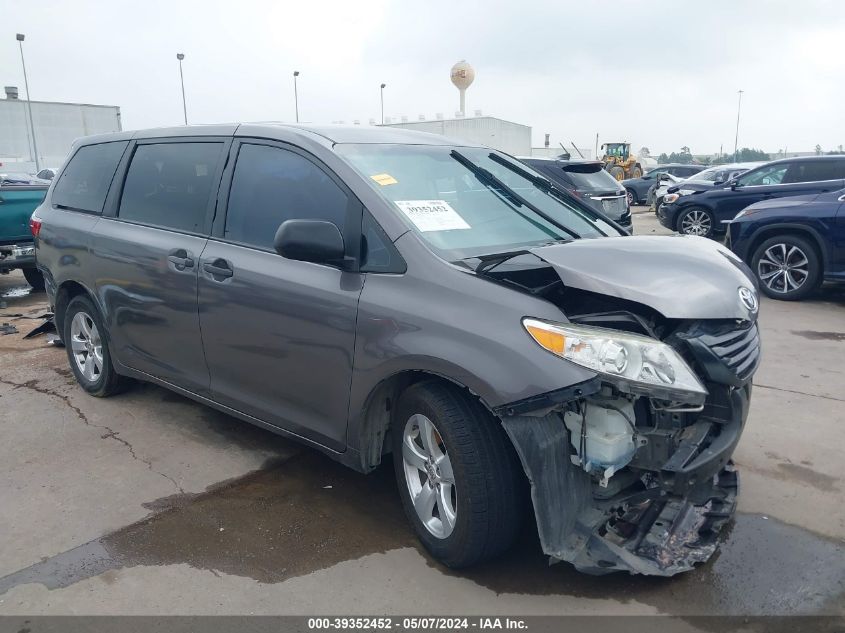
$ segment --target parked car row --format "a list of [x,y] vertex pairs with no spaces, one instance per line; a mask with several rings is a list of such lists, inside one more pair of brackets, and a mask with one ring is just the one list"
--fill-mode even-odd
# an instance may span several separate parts
[[654,195],[657,217],[663,226],[683,234],[712,238],[727,236],[727,245],[750,266],[763,293],[775,299],[796,300],[809,296],[824,281],[845,281],[845,156],[817,156],[778,160],[766,163],[746,163],[712,167],[683,181],[670,183]]

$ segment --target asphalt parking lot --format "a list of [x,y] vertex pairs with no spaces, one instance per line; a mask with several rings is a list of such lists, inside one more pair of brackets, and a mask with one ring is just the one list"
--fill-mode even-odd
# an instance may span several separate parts
[[[0,337],[0,470],[4,484],[0,488],[0,614],[498,614],[845,614],[845,388],[845,288],[829,286],[805,303],[761,302],[764,360],[757,374],[747,429],[735,456],[741,470],[742,490],[738,515],[727,530],[721,550],[710,562],[690,573],[669,579],[615,575],[598,578],[581,575],[565,564],[547,566],[532,529],[526,529],[517,547],[504,559],[459,573],[445,569],[424,554],[404,520],[388,465],[368,477],[344,469],[322,455],[153,386],[138,384],[121,396],[98,400],[81,392],[68,369],[65,351],[49,344],[44,336],[24,341],[21,336],[42,321],[0,315],[21,332]],[[42,313],[45,295],[29,294],[20,273],[0,277],[1,315]],[[634,216],[637,234],[663,233],[652,214],[640,211]]]

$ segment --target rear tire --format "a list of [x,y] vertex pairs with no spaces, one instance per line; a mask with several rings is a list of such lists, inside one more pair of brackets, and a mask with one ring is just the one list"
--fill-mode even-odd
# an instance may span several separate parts
[[28,284],[32,287],[34,291],[39,292],[44,291],[45,287],[45,283],[43,275],[40,271],[35,268],[23,268],[22,272]]
[[512,545],[520,530],[524,512],[525,479],[517,456],[499,421],[474,398],[455,386],[433,381],[414,384],[402,394],[394,411],[391,430],[394,468],[404,509],[421,542],[434,558],[451,568],[462,568],[492,559],[505,551]]
[[64,328],[62,339],[65,344],[71,369],[79,385],[90,394],[97,397],[107,397],[123,391],[128,383],[128,379],[117,374],[114,370],[108,343],[108,337],[97,309],[88,297],[80,295],[72,298],[66,309],[63,322]]
[[629,177],[633,179],[636,178],[641,178],[643,173],[641,168],[639,166],[635,166],[631,171],[631,173]]
[[800,300],[806,297],[822,284],[822,266],[815,249],[812,244],[805,239],[794,235],[786,234],[767,239],[756,249],[751,261],[751,267],[759,284],[760,290],[768,297],[781,300],[791,301]]

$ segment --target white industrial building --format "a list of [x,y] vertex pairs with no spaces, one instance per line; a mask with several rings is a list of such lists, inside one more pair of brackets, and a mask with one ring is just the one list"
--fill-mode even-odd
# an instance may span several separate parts
[[477,116],[469,118],[439,119],[434,120],[393,123],[385,123],[384,125],[440,134],[446,136],[472,143],[485,145],[513,155],[526,156],[531,154],[531,127],[490,116]]
[[38,163],[41,168],[61,166],[74,140],[84,136],[122,130],[120,107],[99,105],[36,101],[31,101],[32,125],[30,123],[28,101],[18,98],[18,90],[13,87],[5,87],[6,99],[0,99],[0,171],[33,173],[36,169],[35,148],[38,154]]

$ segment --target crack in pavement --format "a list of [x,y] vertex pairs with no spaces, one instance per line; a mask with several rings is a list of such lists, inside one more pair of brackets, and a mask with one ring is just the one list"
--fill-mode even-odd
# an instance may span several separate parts
[[757,383],[753,383],[753,387],[773,390],[807,396],[831,400],[841,402],[845,402],[845,399],[832,396],[811,393],[767,385]]
[[39,381],[35,379],[22,383],[18,383],[0,378],[0,383],[10,386],[14,389],[27,389],[45,395],[57,398],[73,411],[80,420],[87,426],[101,429],[106,432],[99,438],[114,440],[123,445],[128,451],[133,459],[146,465],[150,471],[170,481],[179,492],[184,494],[185,490],[170,476],[153,468],[151,461],[138,456],[131,443],[119,436],[119,432],[106,425],[96,424],[89,420],[84,412],[70,401],[70,397],[57,391],[39,385]]

